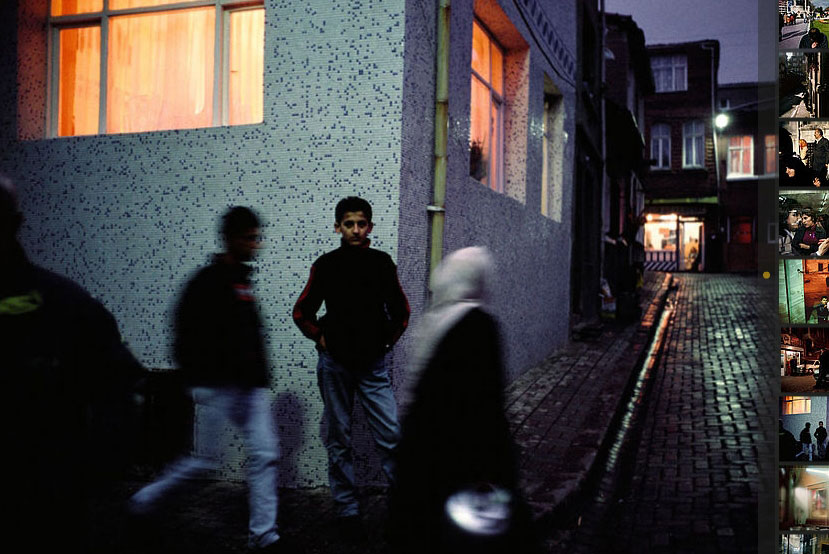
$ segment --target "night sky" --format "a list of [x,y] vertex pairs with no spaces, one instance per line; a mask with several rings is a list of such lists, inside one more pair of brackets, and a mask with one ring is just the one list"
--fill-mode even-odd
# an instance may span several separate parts
[[[717,39],[720,43],[721,53],[718,79],[720,83],[755,82],[759,80],[774,81],[774,64],[768,64],[764,58],[762,78],[758,76],[758,0],[730,0],[726,2],[719,0],[605,0],[606,12],[631,15],[645,34],[646,45],[710,39]],[[764,14],[764,22],[776,17],[777,2],[760,2],[770,13]],[[776,42],[776,18],[768,38],[764,38],[768,44]]]

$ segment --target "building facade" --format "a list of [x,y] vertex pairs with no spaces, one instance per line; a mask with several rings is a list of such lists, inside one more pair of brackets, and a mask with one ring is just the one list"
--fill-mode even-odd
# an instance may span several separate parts
[[[186,278],[218,249],[217,218],[230,205],[250,205],[264,217],[264,247],[256,264],[255,286],[269,341],[274,413],[281,435],[284,485],[309,486],[326,482],[326,455],[318,434],[322,406],[316,386],[316,353],[291,320],[291,308],[306,282],[311,262],[340,243],[333,231],[335,202],[347,195],[363,195],[374,207],[373,245],[392,255],[411,305],[414,328],[426,306],[432,237],[441,233],[440,254],[473,244],[489,247],[498,265],[492,305],[502,325],[508,378],[514,378],[565,343],[569,332],[573,225],[578,61],[577,4],[473,0],[453,2],[449,13],[434,0],[391,0],[369,5],[359,1],[249,2],[221,1],[213,5],[155,2],[149,7],[122,9],[122,0],[108,0],[106,12],[95,2],[20,1],[1,5],[0,59],[6,75],[18,76],[0,83],[0,170],[17,181],[26,222],[20,236],[33,261],[79,282],[113,312],[131,349],[149,369],[171,370],[171,310]],[[197,412],[195,448],[226,456],[221,476],[236,477],[240,463],[228,437],[200,437]],[[380,475],[365,423],[358,414],[355,432],[360,480],[373,481]],[[414,338],[409,331],[388,358],[395,389],[401,391]],[[162,33],[175,21],[187,34],[175,39]],[[445,157],[436,158],[436,128],[439,139],[445,133]],[[445,196],[436,200],[434,183],[444,175]],[[443,230],[432,224],[436,214],[444,219]],[[186,118],[170,106],[182,101]],[[192,72],[202,85],[189,83]]]
[[692,42],[647,46],[656,91],[645,99],[646,142],[650,151],[650,171],[644,180],[646,203],[645,241],[646,269],[681,271],[718,271],[722,269],[722,233],[719,226],[718,166],[715,161],[716,139],[713,123],[716,107],[717,75],[719,60],[719,45],[717,41],[706,40]]
[[719,86],[717,96],[718,114],[721,126],[715,125],[720,182],[719,193],[721,204],[721,217],[720,226],[724,228],[722,253],[724,271],[755,271],[758,266],[758,246],[759,238],[758,215],[759,191],[774,188],[777,176],[777,138],[773,128],[764,128],[761,113],[775,108],[775,83],[736,83]]
[[604,48],[605,80],[605,130],[607,183],[604,189],[604,275],[616,300],[617,314],[624,318],[635,315],[638,304],[635,297],[636,283],[642,276],[644,269],[643,231],[639,218],[644,211],[645,199],[642,180],[648,169],[644,138],[644,100],[654,89],[644,34],[629,15],[605,14],[606,40]]

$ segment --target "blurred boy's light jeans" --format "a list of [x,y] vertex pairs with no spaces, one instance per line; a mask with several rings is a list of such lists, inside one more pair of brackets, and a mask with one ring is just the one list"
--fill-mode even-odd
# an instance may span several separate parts
[[[212,428],[199,430],[206,436],[219,436],[222,425],[229,421],[242,432],[248,459],[246,467],[249,492],[249,547],[262,548],[278,540],[277,521],[278,500],[277,495],[277,465],[279,450],[267,388],[211,387],[196,387],[191,390],[196,403],[210,408],[222,416],[217,418],[206,417],[203,423]],[[167,468],[161,477],[137,492],[130,501],[132,511],[136,513],[150,513],[161,499],[186,482],[216,468],[216,461],[197,456],[182,457]]]

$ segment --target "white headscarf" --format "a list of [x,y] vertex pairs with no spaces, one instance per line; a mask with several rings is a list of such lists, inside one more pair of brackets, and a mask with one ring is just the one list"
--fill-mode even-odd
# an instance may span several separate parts
[[435,270],[431,279],[432,298],[429,307],[421,319],[415,332],[415,341],[414,352],[410,361],[405,397],[403,403],[404,410],[413,399],[413,393],[423,371],[448,331],[470,311],[485,306],[495,267],[492,257],[486,247],[468,247],[456,251],[447,256]]

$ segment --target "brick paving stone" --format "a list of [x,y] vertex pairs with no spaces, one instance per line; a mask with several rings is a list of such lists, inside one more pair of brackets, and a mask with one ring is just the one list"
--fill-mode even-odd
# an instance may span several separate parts
[[[675,274],[677,289],[661,359],[652,376],[652,386],[640,421],[641,435],[633,452],[632,473],[627,479],[618,508],[597,528],[581,528],[560,542],[558,552],[589,552],[577,546],[585,533],[605,535],[604,551],[655,553],[664,552],[758,552],[758,497],[764,489],[760,482],[769,452],[773,452],[769,419],[776,401],[774,346],[767,338],[779,333],[771,298],[763,298],[757,278],[731,275]],[[767,378],[759,378],[760,367],[768,373]]]

